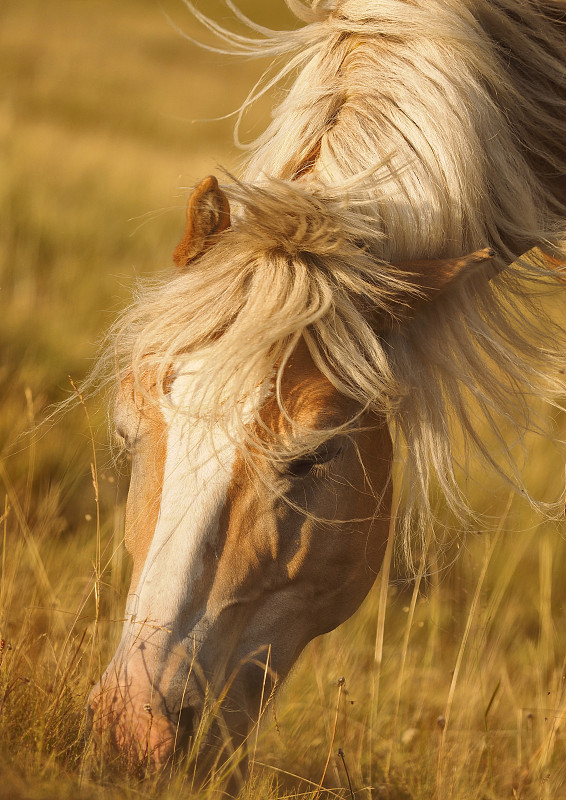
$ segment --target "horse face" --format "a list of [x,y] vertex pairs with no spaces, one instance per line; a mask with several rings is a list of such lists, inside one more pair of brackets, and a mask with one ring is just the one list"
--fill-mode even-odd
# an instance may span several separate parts
[[[136,398],[130,381],[123,384],[116,410],[116,424],[132,453],[132,474],[126,514],[126,544],[133,557],[134,565],[121,642],[90,702],[99,728],[110,729],[117,744],[162,765],[195,729],[207,698],[224,692],[223,718],[233,746],[244,738],[274,682],[284,679],[304,646],[314,637],[335,628],[358,608],[380,568],[386,544],[390,506],[391,441],[384,421],[366,412],[348,432],[324,436],[324,432],[351,419],[357,409],[316,370],[304,345],[299,346],[285,371],[282,387],[285,414],[272,397],[263,403],[262,414],[267,444],[271,433],[294,446],[307,429],[320,432],[319,445],[301,457],[273,461],[262,447],[245,458],[228,435],[221,430],[205,431],[203,423],[174,410],[190,392],[190,376],[176,378],[171,387],[171,404],[161,408]],[[224,744],[217,724],[208,733],[209,749],[216,758]]]

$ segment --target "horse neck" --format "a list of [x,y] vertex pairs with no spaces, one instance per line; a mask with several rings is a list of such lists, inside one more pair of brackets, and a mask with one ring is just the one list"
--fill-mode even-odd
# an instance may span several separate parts
[[283,180],[298,180],[323,192],[337,193],[362,206],[385,235],[384,251],[377,255],[387,260],[454,256],[490,244],[511,260],[535,244],[532,233],[540,230],[539,196],[535,182],[512,137],[508,121],[494,103],[484,76],[478,74],[478,60],[483,57],[486,75],[495,71],[493,52],[479,41],[467,50],[457,38],[421,41],[421,47],[415,46],[415,36],[397,39],[375,36],[346,35],[342,32],[329,37],[304,67],[258,144],[249,162],[246,179],[253,182],[266,175]]

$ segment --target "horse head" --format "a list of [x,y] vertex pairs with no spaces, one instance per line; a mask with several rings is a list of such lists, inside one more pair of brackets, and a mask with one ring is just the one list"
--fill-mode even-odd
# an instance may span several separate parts
[[[131,372],[122,379],[115,406],[115,430],[133,460],[126,516],[126,545],[134,561],[121,642],[99,685],[93,689],[90,702],[97,728],[109,730],[116,745],[163,766],[192,738],[206,745],[208,767],[227,758],[246,737],[276,685],[286,677],[307,642],[344,622],[362,603],[380,568],[388,540],[392,498],[391,474],[393,451],[386,413],[339,390],[322,369],[305,336],[297,336],[270,376],[239,402],[239,428],[206,407],[206,363],[181,353],[158,378],[151,369],[137,376]],[[186,271],[207,252],[211,254],[222,236],[230,243],[229,203],[215,179],[207,178],[189,200],[186,233],[174,259]],[[394,269],[414,290],[409,299],[394,301],[408,316],[470,267],[491,257],[487,251],[466,258],[399,265]],[[215,718],[204,729],[202,720],[217,700]],[[378,322],[385,330],[393,317],[384,317]]]

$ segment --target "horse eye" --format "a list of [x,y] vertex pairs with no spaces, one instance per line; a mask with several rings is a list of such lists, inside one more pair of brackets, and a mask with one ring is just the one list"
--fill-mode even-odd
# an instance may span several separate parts
[[132,448],[130,439],[126,433],[120,428],[116,427],[114,430],[114,436],[119,446],[129,452]]
[[287,467],[287,473],[293,477],[302,477],[307,475],[313,467],[328,463],[336,457],[342,452],[343,447],[335,442],[325,442],[314,451],[304,455],[290,462]]

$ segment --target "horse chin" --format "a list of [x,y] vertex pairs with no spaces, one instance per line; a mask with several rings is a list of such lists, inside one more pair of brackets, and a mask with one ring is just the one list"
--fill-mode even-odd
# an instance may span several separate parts
[[173,759],[178,765],[186,759],[187,770],[199,786],[219,785],[228,796],[236,795],[242,787],[248,773],[248,742],[250,734],[258,722],[262,708],[270,696],[270,680],[266,681],[263,670],[249,668],[254,665],[246,664],[236,671],[226,685],[216,692],[216,699],[212,700],[214,692],[209,684],[207,694],[207,700],[197,701],[193,697],[193,705],[184,707],[178,715],[178,733]]

